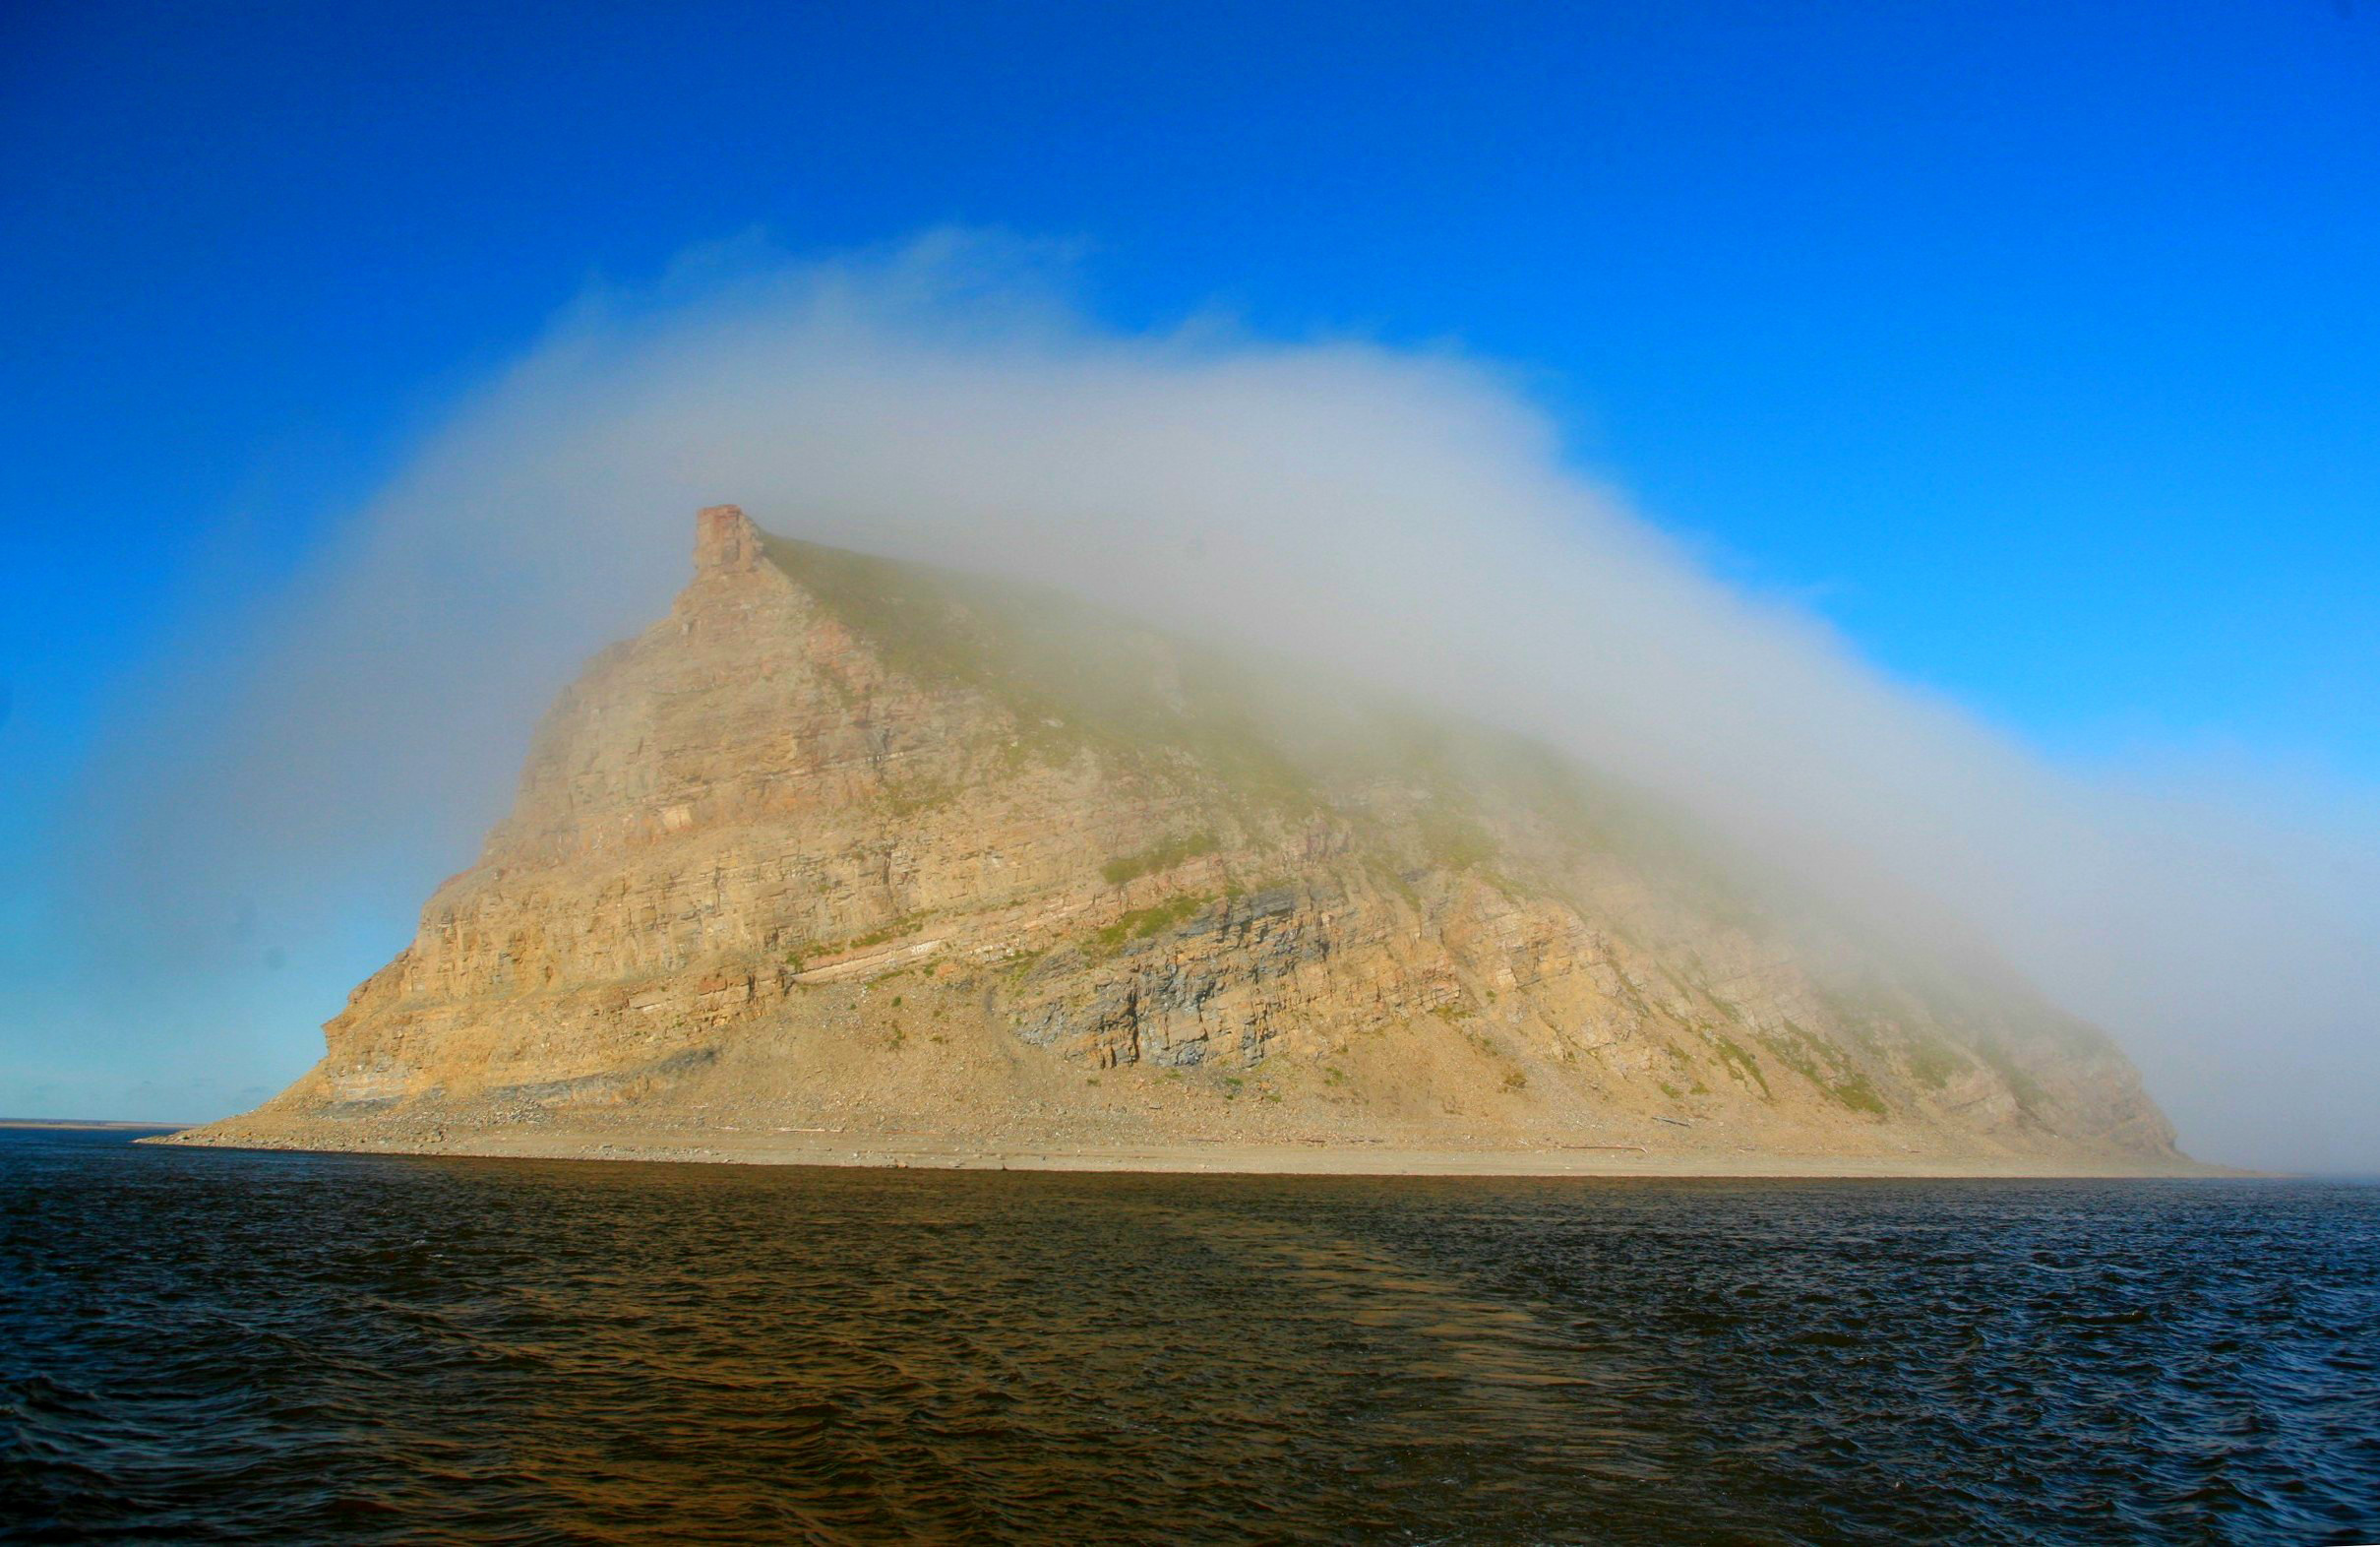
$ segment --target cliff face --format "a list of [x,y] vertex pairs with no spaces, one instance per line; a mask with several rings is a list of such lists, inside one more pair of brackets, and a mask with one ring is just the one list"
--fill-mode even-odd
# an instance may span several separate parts
[[1901,966],[1745,901],[1672,822],[1541,751],[1171,643],[1069,600],[770,537],[728,507],[700,515],[696,575],[664,622],[596,657],[541,723],[514,807],[473,865],[431,897],[415,939],[327,1025],[328,1057],[232,1138],[303,1122],[315,1138],[434,1122],[441,1132],[562,1120],[684,1131],[826,1128],[1053,1145],[1205,1139],[1468,1145],[1709,1145],[1755,1153],[2170,1158],[2171,1132],[2109,1042],[2009,983]]

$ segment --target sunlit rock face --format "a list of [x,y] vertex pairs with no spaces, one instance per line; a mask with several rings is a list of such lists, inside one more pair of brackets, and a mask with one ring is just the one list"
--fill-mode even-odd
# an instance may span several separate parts
[[1256,653],[1179,645],[1078,600],[776,538],[728,506],[700,513],[694,576],[665,620],[595,657],[540,725],[513,806],[473,866],[437,889],[412,942],[327,1025],[328,1057],[251,1123],[311,1124],[315,1143],[433,1119],[443,1127],[554,1122],[804,1131],[829,1118],[885,1132],[1092,1143],[1203,1139],[1488,1145],[1680,1145],[1783,1154],[2171,1157],[2172,1133],[2113,1045],[1998,972],[1894,950],[1735,880],[1726,856],[1650,797],[1617,788],[1532,744],[1379,702]]

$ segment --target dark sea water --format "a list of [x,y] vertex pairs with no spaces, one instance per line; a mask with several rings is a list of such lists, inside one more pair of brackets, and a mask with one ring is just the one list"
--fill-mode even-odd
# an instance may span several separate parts
[[2380,1540],[2380,1188],[2278,1182],[1702,1182],[1137,1177],[851,1171],[286,1155],[134,1147],[119,1134],[0,1133],[0,1534],[14,1540],[510,1541],[2289,1542]]

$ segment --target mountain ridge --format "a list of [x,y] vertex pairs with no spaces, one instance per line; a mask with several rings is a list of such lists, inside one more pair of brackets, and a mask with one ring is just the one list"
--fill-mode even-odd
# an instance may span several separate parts
[[2113,1043],[2014,981],[1916,968],[1735,886],[1728,861],[1650,796],[1594,775],[1546,748],[1312,677],[1289,663],[1189,645],[1064,594],[766,535],[732,506],[700,513],[694,577],[661,623],[598,653],[541,721],[513,805],[472,864],[434,893],[414,940],[327,1025],[324,1063],[256,1113],[187,1135],[186,1142],[458,1148],[521,1131],[907,1135],[955,1153],[1021,1141],[1055,1150],[1215,1143],[1524,1153],[1568,1145],[1812,1159],[2182,1166],[2169,1128]]

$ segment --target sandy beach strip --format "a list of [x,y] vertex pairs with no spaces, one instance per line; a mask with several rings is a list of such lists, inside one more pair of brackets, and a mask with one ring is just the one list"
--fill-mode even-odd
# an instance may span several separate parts
[[2120,1178],[2244,1176],[2252,1173],[2192,1164],[2152,1169],[2120,1162],[2042,1157],[1841,1156],[1644,1148],[1634,1145],[1552,1145],[1528,1148],[1407,1147],[1396,1145],[1277,1145],[1235,1142],[1108,1145],[1038,1145],[975,1139],[744,1131],[578,1131],[548,1127],[470,1131],[426,1139],[326,1131],[309,1125],[226,1132],[195,1130],[140,1142],[222,1147],[499,1158],[894,1168],[1132,1173],[1390,1176],[1733,1178]]

